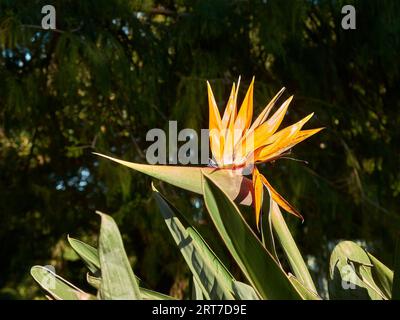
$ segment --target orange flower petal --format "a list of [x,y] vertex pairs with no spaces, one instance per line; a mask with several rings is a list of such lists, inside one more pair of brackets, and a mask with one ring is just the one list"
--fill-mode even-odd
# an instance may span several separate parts
[[239,77],[238,86],[235,92],[235,86],[233,86],[231,93],[224,116],[222,120],[222,124],[225,130],[224,134],[225,138],[223,156],[223,161],[222,159],[224,165],[233,163],[234,130],[234,125],[237,114],[237,109],[236,107],[238,90],[240,83],[240,79]]
[[290,144],[269,155],[267,159],[264,161],[271,161],[277,158],[282,154],[293,147],[297,144],[306,139],[317,133],[323,129],[325,128],[317,128],[319,129],[315,129],[299,131],[293,140],[292,140]]
[[259,126],[263,123],[264,123],[268,116],[271,110],[274,106],[276,102],[280,97],[284,91],[285,89],[285,87],[283,87],[274,97],[268,104],[253,123],[249,130],[249,132],[252,132],[253,131]]
[[303,130],[299,131],[293,141],[294,144],[296,144],[303,141],[308,138],[326,128],[317,128],[315,129]]
[[285,116],[290,103],[292,102],[294,96],[290,96],[280,107],[268,120],[264,123],[267,128],[269,128],[268,134],[272,134],[276,132],[281,124],[283,119]]
[[220,114],[210,85],[208,81],[207,80],[208,93],[209,113],[209,128],[210,130],[214,129],[221,130],[222,128],[222,123]]
[[266,178],[262,175],[260,175],[263,183],[269,191],[270,195],[275,202],[281,207],[288,212],[294,215],[304,221],[304,219],[302,215],[291,205],[272,187]]
[[221,134],[222,126],[222,122],[218,108],[209,82],[207,81],[208,92],[209,112],[209,127],[210,147],[213,155],[218,165],[221,161],[224,144],[224,138]]
[[224,141],[223,137],[220,133],[219,131],[214,129],[215,130],[210,130],[209,134],[210,142],[210,148],[213,156],[218,166],[222,164]]
[[259,126],[255,128],[253,132],[249,134],[238,143],[235,147],[235,153],[241,152],[243,156],[249,156],[255,150],[261,147],[271,143],[270,139],[279,127],[286,113],[287,109],[289,105],[292,100],[293,96],[289,97],[274,114],[271,118]]
[[254,170],[252,176],[253,180],[254,200],[254,207],[255,211],[256,221],[257,228],[259,228],[260,215],[261,213],[261,208],[263,200],[263,188],[262,175],[261,175],[256,167],[254,167]]
[[235,82],[232,87],[229,99],[225,109],[224,114],[222,120],[222,128],[227,128],[230,121],[236,117],[236,110],[235,95],[236,97],[235,88]]
[[[249,128],[252,120],[253,110],[253,99],[254,81],[254,77],[253,77],[245,97],[243,101],[235,122],[234,129],[243,132]],[[241,136],[240,134],[235,134],[239,136],[236,138],[235,136],[235,144],[240,140]]]
[[292,147],[293,141],[296,139],[297,135],[306,122],[313,116],[313,112],[311,114],[294,124],[281,130],[273,135],[267,139],[263,141],[264,146],[259,147],[255,152],[255,161],[263,162],[268,161],[271,157],[271,155],[274,155],[278,152],[282,152],[287,149]]

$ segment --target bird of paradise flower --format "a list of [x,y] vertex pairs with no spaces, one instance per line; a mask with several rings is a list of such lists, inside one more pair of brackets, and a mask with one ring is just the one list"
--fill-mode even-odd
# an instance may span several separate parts
[[[239,110],[237,110],[237,100],[240,78],[237,87],[233,83],[233,87],[222,119],[210,85],[207,81],[208,91],[209,113],[209,132],[210,146],[213,157],[213,166],[219,168],[185,166],[153,165],[130,162],[93,152],[98,155],[165,182],[202,195],[202,179],[204,173],[211,175],[217,184],[225,191],[229,198],[244,205],[250,205],[254,206],[257,229],[259,226],[264,186],[268,190],[270,197],[281,207],[288,212],[303,220],[302,215],[274,189],[265,177],[258,171],[257,164],[273,161],[284,155],[287,151],[300,142],[319,132],[322,128],[301,130],[304,125],[313,115],[312,113],[296,123],[283,129],[278,130],[286,113],[293,96],[289,97],[272,116],[268,117],[272,109],[282,94],[285,88],[281,89],[252,123],[253,113],[253,101],[254,79],[252,80]],[[247,179],[246,175],[252,175],[252,180]]]
[[257,168],[257,164],[272,161],[280,157],[297,144],[315,134],[324,128],[301,130],[304,125],[313,115],[312,113],[291,126],[278,130],[293,97],[289,97],[269,119],[268,117],[272,109],[283,92],[284,88],[280,90],[259,115],[252,124],[253,110],[253,101],[254,79],[252,80],[239,110],[237,110],[237,99],[240,81],[239,77],[237,89],[234,82],[223,116],[221,117],[209,82],[207,82],[208,90],[210,145],[215,164],[218,168],[230,169],[243,174],[251,173],[253,185],[253,204],[255,212],[257,228],[259,225],[261,208],[263,200],[263,185],[267,189],[271,198],[281,207],[288,212],[303,220],[302,215],[274,189],[265,177]]

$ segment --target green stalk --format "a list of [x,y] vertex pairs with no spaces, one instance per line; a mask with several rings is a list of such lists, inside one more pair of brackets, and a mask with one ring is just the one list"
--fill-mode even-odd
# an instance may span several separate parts
[[303,283],[307,288],[316,293],[317,291],[313,281],[307,267],[297,246],[290,232],[282,215],[278,206],[275,202],[272,202],[270,211],[273,228],[286,255],[288,259],[293,272],[299,281]]

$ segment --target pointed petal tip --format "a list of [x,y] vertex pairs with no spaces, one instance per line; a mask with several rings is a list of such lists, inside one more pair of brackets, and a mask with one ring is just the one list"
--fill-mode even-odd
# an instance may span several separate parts
[[[286,110],[290,107],[289,106],[293,100],[294,99],[294,95],[290,95],[292,96],[288,96],[290,97],[286,99],[282,105],[283,109]],[[286,111],[285,112],[286,114]]]
[[279,111],[279,109],[286,110],[287,110],[289,106],[294,98],[294,95],[290,95],[292,96],[288,96],[290,97],[286,99],[278,110],[277,112]]
[[239,75],[236,89],[235,95],[235,99],[236,101],[237,97],[240,85],[241,79],[241,75]]
[[325,127],[319,127],[321,128],[310,129],[308,130],[312,130],[312,134],[309,136],[311,136],[318,133],[323,130],[327,128]]
[[251,82],[250,81],[250,86],[248,87],[251,87],[253,89],[255,81],[255,76],[253,76]]
[[293,214],[295,213],[289,211],[289,213],[292,213],[293,215],[301,220],[301,224],[303,224],[305,219],[304,218],[296,209],[296,214]]
[[311,113],[304,118],[302,119],[304,120],[300,120],[304,123],[308,122],[312,117],[313,117],[314,113],[313,111],[312,113]]
[[276,100],[279,99],[279,98],[286,89],[286,87],[282,87],[278,92],[276,95]]

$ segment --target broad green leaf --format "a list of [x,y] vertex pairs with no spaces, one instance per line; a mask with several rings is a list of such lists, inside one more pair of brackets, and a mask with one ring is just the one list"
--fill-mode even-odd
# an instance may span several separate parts
[[168,295],[163,294],[155,291],[140,287],[140,292],[142,299],[147,300],[176,300],[176,299]]
[[31,274],[34,279],[44,290],[48,292],[53,299],[60,300],[87,300],[94,299],[96,298],[87,293],[81,290],[66,280],[61,277],[57,275],[52,271],[42,266],[35,266],[31,268]]
[[367,253],[369,258],[372,264],[373,264],[372,273],[374,277],[376,283],[385,295],[387,299],[391,299],[392,291],[391,293],[393,281],[393,271],[391,270],[374,256],[368,252]]
[[101,278],[93,276],[88,273],[86,275],[86,279],[89,284],[96,289],[99,290],[101,285]]
[[90,271],[94,274],[98,273],[100,270],[100,262],[97,249],[79,240],[72,238],[68,236],[67,238],[69,243],[74,250],[78,255],[85,263]]
[[[141,298],[145,300],[174,300],[174,298],[170,296],[154,291],[144,288],[140,287],[139,290],[140,290]],[[99,289],[101,284],[101,278],[91,276],[88,272],[87,275],[87,280],[90,285],[97,289]]]
[[304,284],[308,289],[316,293],[317,291],[311,276],[299,250],[288,228],[277,203],[270,198],[270,212],[272,224],[274,230],[284,251],[289,262],[293,272],[296,276],[297,280]]
[[[72,238],[71,239],[68,235],[68,240],[70,244],[74,249],[77,253],[84,261],[93,274],[97,275],[97,272],[99,275],[101,271],[100,268],[100,261],[99,254],[97,249],[79,240]],[[141,280],[140,278],[135,275],[136,280],[140,284]],[[91,270],[90,265],[94,271],[95,269],[95,272]]]
[[395,253],[394,270],[393,284],[392,291],[392,299],[395,300],[400,300],[400,237],[397,241]]
[[371,269],[373,266],[365,250],[363,249],[355,243],[350,241],[341,241],[334,249],[331,255],[330,264],[330,271],[329,292],[331,299],[367,299],[378,300],[387,299],[374,281]]
[[388,299],[377,284],[376,283],[373,277],[372,272],[372,268],[369,266],[361,265],[355,268],[357,273],[365,284],[368,289],[369,294],[372,300],[386,300]]
[[176,208],[164,197],[159,192],[153,185],[153,189],[156,200],[166,224],[172,235],[185,260],[193,275],[196,279],[198,284],[202,289],[204,297],[208,299],[234,299],[232,292],[232,284],[233,278],[194,228],[188,224]]
[[306,300],[322,300],[321,297],[307,287],[294,276],[290,274],[289,278],[291,282],[296,288],[300,293],[303,299]]
[[269,198],[269,194],[267,190],[263,190],[263,201],[262,208],[263,212],[260,218],[261,239],[263,244],[267,251],[269,251],[278,263],[280,263],[276,250],[276,246],[273,231],[272,221],[270,211],[271,213],[270,201],[265,201]]
[[125,251],[120,233],[114,220],[109,216],[100,212],[96,212],[101,216],[101,225],[99,241],[99,253],[101,269],[101,278],[100,295],[103,300],[128,300],[139,299],[141,298],[138,284],[130,265]]
[[260,299],[255,290],[250,286],[242,282],[238,281],[234,281],[233,286],[234,291],[236,296],[241,300],[260,300]]
[[342,260],[337,259],[333,259],[331,254],[330,265],[330,276],[328,282],[329,296],[331,300],[339,299],[340,300],[366,300],[370,299],[368,292],[363,283],[356,273],[352,265],[346,263]]
[[206,206],[214,224],[226,246],[251,285],[262,298],[267,299],[301,299],[300,295],[292,285],[285,273],[272,256],[264,247],[260,241],[245,221],[237,207],[233,202],[211,176],[204,173],[203,178],[203,192]]
[[192,279],[192,289],[191,287],[192,295],[192,300],[204,300],[202,285],[198,282],[197,278],[193,276]]
[[152,165],[129,162],[121,160],[98,153],[93,153],[113,161],[145,174],[183,189],[202,194],[201,177],[202,179],[201,172],[203,170],[214,177],[223,188],[230,198],[241,204],[248,205],[252,204],[252,182],[248,178],[232,173],[232,170],[221,169],[206,167],[174,166],[164,165]]

